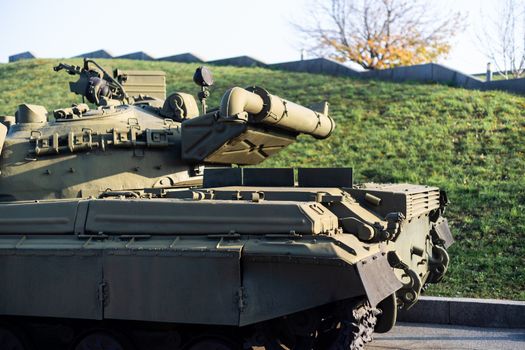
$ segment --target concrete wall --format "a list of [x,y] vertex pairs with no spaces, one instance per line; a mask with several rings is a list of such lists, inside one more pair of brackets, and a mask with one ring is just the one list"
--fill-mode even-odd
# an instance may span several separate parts
[[138,51],[140,52],[136,52],[123,55],[115,57],[116,58],[123,59],[142,60],[148,61],[155,60],[153,57],[146,53],[142,51]]
[[206,62],[214,65],[227,66],[250,67],[265,67],[268,65],[261,61],[256,59],[249,56],[239,56],[235,57],[228,58],[216,60]]
[[21,60],[27,59],[31,59],[36,58],[31,52],[27,51],[28,52],[24,52],[12,55],[8,57],[8,62],[15,62]]
[[497,90],[515,93],[521,94],[525,95],[525,78],[518,78],[520,79],[498,80],[487,82],[485,82],[482,88],[484,90]]
[[319,74],[324,74],[338,76],[360,77],[360,72],[352,69],[338,62],[324,58],[315,58],[317,59],[312,59],[288,62],[272,64],[269,67],[281,70]]
[[101,49],[103,50],[99,50],[91,52],[85,53],[75,56],[73,57],[76,58],[101,58],[108,59],[113,58],[113,54],[112,56],[108,51]]
[[[194,63],[206,63],[216,65],[225,65],[245,67],[266,67],[286,71],[301,72],[367,79],[373,79],[398,82],[403,82],[407,81],[436,83],[469,89],[488,90],[498,90],[525,95],[525,78],[508,80],[501,80],[485,82],[475,77],[439,64],[431,63],[380,70],[358,71],[338,62],[324,58],[318,58],[288,62],[268,64],[249,56],[240,56],[205,62],[199,57],[191,53],[184,53],[156,59],[162,61]],[[116,58],[143,60],[155,60],[155,58],[141,51],[115,57]],[[74,57],[109,58],[113,58],[106,50],[99,50]],[[9,62],[25,59],[36,58],[31,52],[24,52],[9,57]]]
[[365,71],[361,73],[361,77],[366,78],[392,81],[399,82],[409,81],[422,82],[429,82],[465,88],[479,89],[483,86],[483,81],[458,71],[439,64],[431,63],[424,64],[409,66],[398,67],[390,69]]
[[182,53],[184,54],[179,54],[165,57],[156,59],[159,61],[182,62],[183,63],[200,63],[204,62],[204,60],[197,56],[191,53]]

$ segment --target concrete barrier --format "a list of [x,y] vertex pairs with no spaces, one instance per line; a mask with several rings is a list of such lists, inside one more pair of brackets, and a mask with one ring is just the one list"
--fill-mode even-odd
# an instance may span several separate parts
[[417,82],[437,83],[452,86],[474,89],[480,89],[483,85],[483,81],[469,75],[439,64],[431,63],[417,65],[397,67],[389,69],[364,71],[360,74],[363,78],[384,80],[398,82],[412,81]]
[[363,78],[382,80],[399,82],[410,81],[431,82],[431,70],[429,65],[425,64],[426,65],[418,65],[408,67],[398,67],[389,69],[373,70],[364,71],[359,75]]
[[[408,66],[397,67],[389,69],[365,71],[361,72],[333,60],[325,58],[318,58],[272,64],[268,64],[249,56],[239,56],[223,59],[208,61],[206,63],[223,66],[254,67],[267,67],[280,70],[296,72],[300,72],[366,79],[373,79],[397,82],[414,81],[412,82],[436,83],[469,89],[488,90],[496,90],[525,95],[525,78],[508,80],[500,80],[485,82],[475,77],[450,68],[440,64],[431,63]],[[114,58],[145,60],[151,60],[192,63],[205,63],[201,58],[191,53],[178,54],[157,59],[144,52],[139,51]],[[74,57],[106,58],[113,58],[107,51],[102,50],[83,54]],[[9,63],[24,59],[36,58],[30,51],[9,56]]]
[[303,72],[317,74],[324,74],[337,76],[360,77],[360,72],[350,68],[338,62],[324,58],[311,59],[272,64],[268,66],[275,69],[298,72]]
[[140,52],[135,52],[119,56],[114,57],[114,58],[121,59],[143,60],[147,61],[156,60],[152,56],[142,51],[138,51]]
[[489,82],[485,82],[482,88],[484,90],[497,90],[516,93],[525,95],[525,78],[517,78],[519,79],[499,80],[494,80]]
[[107,51],[103,49],[95,51],[86,53],[85,53],[72,57],[75,58],[97,58],[110,59],[114,56]]
[[36,58],[34,54],[28,51],[24,52],[12,55],[8,57],[8,62],[15,62],[21,60],[29,59],[33,59]]
[[156,60],[161,61],[180,62],[183,63],[201,63],[205,61],[201,58],[193,54],[194,53],[186,53],[180,54],[159,58]]
[[227,58],[218,60],[208,61],[207,63],[215,65],[226,66],[250,67],[265,67],[268,65],[261,61],[249,56],[239,56],[235,57]]
[[483,84],[483,81],[472,76],[439,64],[431,63],[432,75],[432,81],[435,82],[448,85],[453,86],[471,89],[480,89]]
[[458,325],[481,327],[504,328],[525,328],[525,301],[515,301],[488,299],[458,298],[449,298],[425,296],[420,298],[420,300],[408,311],[401,310],[398,315],[398,320],[402,322],[428,323]]

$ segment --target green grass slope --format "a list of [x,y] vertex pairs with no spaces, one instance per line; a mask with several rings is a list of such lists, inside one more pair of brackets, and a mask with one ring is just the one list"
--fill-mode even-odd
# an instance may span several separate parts
[[[261,85],[275,94],[306,105],[326,99],[330,101],[332,114],[337,123],[336,131],[328,140],[320,141],[305,136],[281,154],[266,162],[264,166],[350,166],[354,168],[356,182],[407,182],[434,185],[447,190],[451,203],[447,212],[457,243],[450,248],[451,262],[450,271],[443,283],[429,288],[428,293],[434,295],[505,298],[525,300],[525,98],[497,92],[477,92],[436,85],[399,84],[276,71],[258,68],[213,67],[216,83],[209,105],[217,105],[223,91],[230,86]],[[41,104],[51,110],[80,100],[68,91],[67,82],[72,78],[65,73],[55,74],[51,68],[58,60],[33,60],[0,65],[0,114],[13,114],[17,105],[22,102]],[[159,62],[100,60],[103,66],[110,68],[164,70],[167,74],[168,91],[196,92],[197,88],[192,82],[192,75],[196,65]],[[81,60],[65,60],[79,65]]]

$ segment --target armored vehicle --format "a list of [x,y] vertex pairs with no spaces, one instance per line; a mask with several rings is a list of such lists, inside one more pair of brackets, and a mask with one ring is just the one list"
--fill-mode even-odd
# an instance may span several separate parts
[[82,96],[84,102],[48,113],[43,106],[21,104],[14,116],[0,118],[0,349],[41,349],[110,350],[145,349],[225,350],[240,349],[361,349],[374,332],[388,332],[395,323],[398,308],[410,308],[417,301],[426,284],[440,282],[450,262],[446,250],[453,240],[443,212],[447,203],[446,194],[435,187],[405,184],[353,184],[351,168],[251,168],[293,143],[301,133],[320,139],[329,137],[335,126],[325,102],[311,109],[283,99],[258,86],[227,89],[217,109],[206,107],[214,77],[204,66],[197,69],[193,80],[200,86],[197,98],[179,91],[166,96],[163,72],[116,70],[110,74],[93,60],[85,60],[82,67],[62,64],[55,67],[79,78],[70,84],[71,91]]

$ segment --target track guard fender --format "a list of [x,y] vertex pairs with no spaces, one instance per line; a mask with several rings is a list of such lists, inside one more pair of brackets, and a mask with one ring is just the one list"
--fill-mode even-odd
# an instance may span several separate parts
[[376,307],[380,302],[404,286],[397,278],[393,268],[389,265],[386,252],[380,252],[370,256],[358,262],[356,267],[361,280],[370,303],[372,307]]

